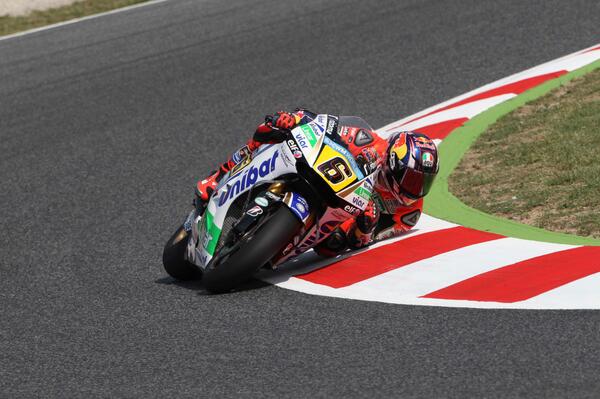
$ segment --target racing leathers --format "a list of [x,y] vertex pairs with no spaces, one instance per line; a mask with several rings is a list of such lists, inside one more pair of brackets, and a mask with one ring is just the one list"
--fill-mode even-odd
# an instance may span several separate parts
[[[378,241],[399,235],[415,226],[422,212],[423,199],[412,201],[408,198],[405,202],[400,201],[391,193],[382,176],[384,172],[380,169],[379,176],[374,186],[374,192],[365,210],[357,216],[346,221],[323,242],[316,247],[315,251],[323,256],[334,256],[348,247],[357,249]],[[305,109],[298,109],[290,113],[281,111],[265,117],[265,122],[258,126],[252,138],[228,160],[222,164],[206,178],[197,183],[195,202],[198,209],[203,209],[222,177],[243,159],[247,155],[253,152],[263,144],[270,144],[284,141],[285,135],[281,129],[291,129],[297,125],[308,123],[315,118],[316,114]],[[385,162],[390,141],[381,137],[375,132],[358,123],[354,127],[352,122],[354,118],[348,117],[343,125],[341,120],[338,133],[343,143],[354,158],[378,168]]]

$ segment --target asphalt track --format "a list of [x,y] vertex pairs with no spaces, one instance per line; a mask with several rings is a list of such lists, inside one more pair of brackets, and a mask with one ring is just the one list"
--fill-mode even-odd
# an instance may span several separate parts
[[311,296],[260,284],[249,284],[244,291],[218,296],[205,295],[200,283],[178,284],[165,276],[160,263],[162,245],[188,208],[195,180],[242,142],[266,112],[302,105],[324,112],[361,115],[377,127],[494,80],[598,42],[600,35],[600,3],[593,1],[460,1],[302,1],[208,1],[174,0],[0,42],[0,224],[1,250],[0,397],[176,396],[337,397],[465,397],[597,397],[600,392],[600,313],[596,311],[546,311],[478,310],[403,306]]

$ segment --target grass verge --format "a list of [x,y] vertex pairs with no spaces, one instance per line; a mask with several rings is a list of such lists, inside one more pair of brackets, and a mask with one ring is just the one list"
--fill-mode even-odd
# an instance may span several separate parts
[[69,20],[107,11],[147,1],[148,0],[83,0],[72,4],[64,6],[41,11],[34,11],[27,15],[23,16],[0,16],[0,36],[6,35],[39,27]]
[[600,238],[600,137],[600,70],[595,70],[504,116],[484,132],[465,155],[449,180],[449,190],[467,205],[485,212],[552,231],[575,234],[580,236]]

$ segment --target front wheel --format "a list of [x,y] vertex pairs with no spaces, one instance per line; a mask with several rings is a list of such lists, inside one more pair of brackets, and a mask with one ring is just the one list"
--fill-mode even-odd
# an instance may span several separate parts
[[196,279],[201,277],[200,269],[185,259],[185,253],[188,241],[188,234],[182,225],[175,232],[167,242],[165,245],[163,252],[163,265],[166,272],[173,278],[184,281]]
[[286,206],[281,206],[261,225],[252,233],[243,238],[241,242],[233,245],[240,245],[230,253],[222,260],[218,260],[208,265],[203,274],[203,281],[206,289],[214,293],[220,293],[229,291],[248,279],[257,271],[285,248],[299,232],[303,224]]

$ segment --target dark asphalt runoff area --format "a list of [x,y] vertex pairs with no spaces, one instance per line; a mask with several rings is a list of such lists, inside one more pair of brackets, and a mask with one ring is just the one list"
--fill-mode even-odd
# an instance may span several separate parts
[[69,397],[599,397],[600,393],[600,311],[569,311],[478,310],[391,305],[306,295],[259,283],[247,285],[243,291],[210,297],[199,283],[180,284],[167,277],[161,265],[162,246],[189,210],[195,181],[245,141],[266,113],[302,105],[321,112],[360,115],[377,127],[500,78],[600,42],[600,1],[379,1],[173,0],[0,42],[0,398]]

